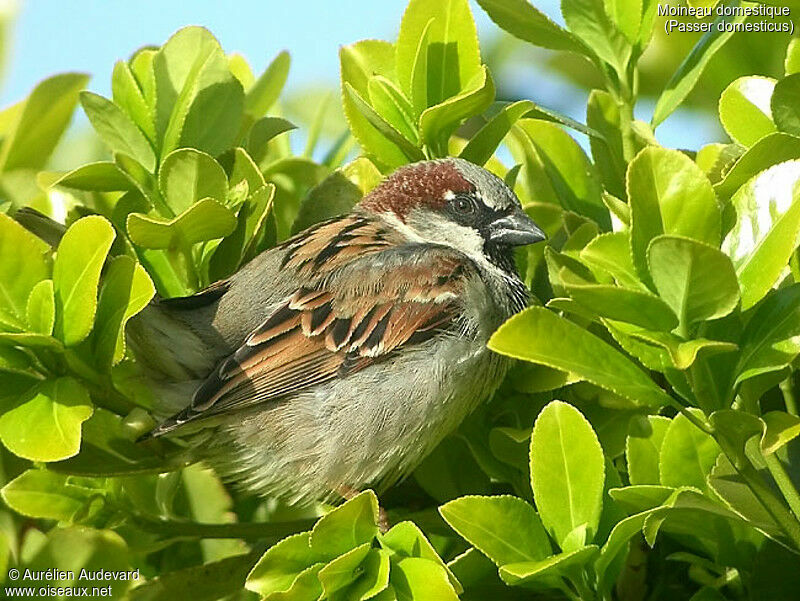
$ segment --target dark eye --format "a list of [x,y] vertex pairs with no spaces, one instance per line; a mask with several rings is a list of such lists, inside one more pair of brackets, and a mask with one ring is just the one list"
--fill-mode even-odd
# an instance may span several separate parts
[[450,202],[455,212],[461,215],[472,215],[475,211],[475,204],[468,199],[462,196],[457,196]]

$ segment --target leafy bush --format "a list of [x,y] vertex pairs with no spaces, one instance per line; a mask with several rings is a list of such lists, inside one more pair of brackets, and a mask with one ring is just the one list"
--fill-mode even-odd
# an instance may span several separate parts
[[[524,0],[478,0],[498,27],[534,46],[571,53],[588,62],[601,86],[589,93],[585,125],[526,99],[498,103],[492,74],[482,60],[467,0],[410,1],[395,43],[366,40],[341,48],[342,102],[350,133],[319,149],[325,111],[307,126],[305,152],[293,155],[279,101],[290,59],[282,52],[257,79],[242,56],[225,54],[208,30],[183,28],[159,48],[146,48],[114,66],[111,100],[84,90],[86,76],[66,73],[41,82],[26,100],[0,113],[0,190],[0,430],[4,509],[0,514],[0,569],[138,570],[139,578],[111,582],[115,599],[445,600],[450,599],[788,599],[797,593],[800,546],[800,422],[796,398],[800,327],[800,44],[790,43],[781,80],[752,75],[731,81],[719,99],[719,120],[732,142],[708,144],[696,152],[661,147],[653,132],[691,93],[716,52],[733,36],[715,27],[698,42],[660,93],[649,124],[635,118],[639,61],[654,34],[656,2],[566,0],[562,6],[565,30]],[[508,181],[550,240],[519,254],[519,266],[537,304],[511,319],[490,340],[492,350],[521,360],[498,393],[424,461],[412,478],[381,498],[394,527],[380,532],[377,497],[368,490],[338,507],[295,508],[231,493],[177,441],[133,442],[154,423],[147,412],[155,403],[125,342],[125,326],[155,296],[185,296],[231,274],[255,255],[314,222],[348,210],[387,173],[408,162],[452,155],[483,165]],[[63,174],[43,170],[79,102],[109,156]],[[25,204],[65,218],[66,233],[43,223],[39,239],[8,217]],[[46,584],[103,586],[105,582],[52,576]],[[587,136],[592,157],[563,127]],[[510,168],[497,157],[501,143],[514,159]],[[350,134],[362,151],[353,157]]]

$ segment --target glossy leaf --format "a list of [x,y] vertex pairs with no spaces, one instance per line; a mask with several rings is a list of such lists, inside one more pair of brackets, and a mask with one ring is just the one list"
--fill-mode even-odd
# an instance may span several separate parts
[[5,503],[15,511],[26,516],[43,519],[50,519],[68,522],[84,507],[92,492],[84,488],[70,484],[68,477],[42,469],[30,469],[25,471],[3,487],[0,493]]
[[92,407],[88,393],[78,381],[71,378],[61,378],[45,381],[23,396],[7,411],[0,416],[0,438],[5,446],[16,455],[34,461],[56,461],[68,458],[78,453],[81,439],[81,424],[92,415]]
[[738,216],[736,223],[724,241],[722,247],[734,263],[742,292],[742,309],[746,310],[760,300],[777,281],[785,267],[800,238],[800,161],[788,161],[769,168],[752,179],[735,194],[731,201]]
[[590,542],[596,532],[602,508],[602,494],[605,477],[605,467],[602,449],[590,424],[576,408],[559,401],[553,401],[542,410],[535,423],[531,438],[530,466],[533,494],[542,522],[552,536],[563,548],[565,539],[575,529],[582,526],[587,529],[587,539],[584,543]]
[[[706,479],[714,465],[721,450],[714,439],[691,423],[688,418],[679,414],[673,419],[666,432],[661,446],[659,462],[659,469],[661,485],[673,487],[692,486],[703,491],[707,488]],[[698,410],[692,410],[695,414],[699,414]]]
[[277,100],[287,80],[291,61],[289,52],[283,51],[278,53],[262,74],[248,90],[245,99],[244,108],[248,114],[257,119],[265,115]]
[[112,152],[120,152],[130,156],[138,161],[149,171],[154,171],[156,163],[156,157],[150,144],[142,132],[121,108],[109,100],[101,96],[84,90],[79,97],[84,110],[92,125],[99,136]]
[[126,191],[133,188],[132,183],[113,162],[102,161],[83,165],[69,172],[54,182],[53,186],[62,186],[80,190],[95,191]]
[[660,483],[659,464],[660,452],[665,433],[671,422],[668,418],[661,416],[642,416],[631,419],[626,441],[625,454],[628,467],[629,480],[632,485],[652,484],[656,485]]
[[623,73],[630,57],[631,49],[630,45],[622,34],[608,17],[602,0],[575,0],[570,2],[565,2],[561,5],[563,17],[570,31],[583,40],[593,51],[598,57],[610,65],[619,73]]
[[771,111],[774,121],[779,130],[796,135],[800,135],[800,110],[797,105],[800,105],[800,74],[795,74],[780,80],[776,84],[770,101]]
[[310,535],[310,545],[313,552],[323,556],[335,557],[373,539],[378,532],[378,503],[375,494],[368,490],[354,497],[325,515],[315,525]]
[[264,596],[276,592],[287,591],[291,587],[298,575],[311,566],[318,565],[320,569],[324,564],[317,562],[317,556],[310,548],[308,531],[287,537],[266,551],[250,572],[245,583],[245,588]]
[[57,318],[54,329],[55,335],[68,346],[76,345],[87,337],[93,326],[97,304],[98,283],[105,260],[115,236],[113,228],[107,220],[99,216],[90,216],[79,220],[69,228],[59,244],[53,269],[53,276]]
[[571,575],[585,566],[591,564],[592,560],[597,554],[599,550],[596,545],[589,545],[573,551],[556,554],[542,560],[534,562],[525,562],[506,565],[500,568],[500,575],[504,582],[510,585],[518,585],[534,583],[560,577]]
[[396,595],[397,601],[457,601],[458,595],[448,579],[447,573],[443,567],[430,560],[412,557],[408,557],[400,560],[393,565],[390,574],[390,583]]
[[550,543],[539,516],[533,508],[521,499],[509,496],[486,497],[466,496],[454,500],[440,507],[439,511],[447,523],[472,545],[483,553],[499,566],[517,562],[542,560],[552,552]]
[[791,414],[779,411],[771,411],[764,414],[762,418],[765,424],[765,430],[761,442],[761,450],[765,455],[774,453],[800,434],[800,418]]
[[113,101],[139,128],[151,142],[155,142],[156,138],[153,108],[144,95],[128,63],[124,61],[117,61],[112,72],[111,84]]
[[507,321],[490,339],[489,347],[496,352],[573,373],[596,385],[621,395],[637,403],[644,405],[659,406],[670,403],[670,399],[634,364],[618,351],[586,330],[546,309],[540,308],[530,308]]
[[228,191],[228,182],[226,174],[220,165],[211,156],[196,150],[187,148],[177,150],[165,158],[159,170],[158,181],[163,198],[175,215],[179,215],[188,209],[191,205],[204,198],[212,198],[221,204],[225,204]]
[[23,330],[26,321],[28,299],[35,285],[50,276],[50,258],[51,250],[45,242],[31,233],[5,214],[0,213],[0,324],[7,324]]
[[479,165],[484,165],[494,153],[499,145],[515,123],[526,114],[533,110],[535,106],[533,102],[526,100],[522,100],[506,105],[481,128],[469,141],[459,154],[459,157]]
[[32,289],[26,305],[26,313],[28,329],[35,333],[49,336],[52,333],[55,322],[55,299],[54,294],[53,281],[48,279],[40,282]]
[[127,221],[127,230],[132,241],[143,248],[158,249],[183,248],[199,242],[222,238],[232,233],[237,225],[236,217],[230,210],[211,198],[205,198],[194,204],[173,220],[163,220],[136,213],[129,214]]
[[723,92],[719,101],[719,110],[720,120],[726,131],[733,140],[744,146],[750,146],[765,136],[776,131],[775,124],[772,119],[770,100],[776,83],[773,78],[750,76],[740,78],[731,83]]
[[722,180],[715,185],[715,190],[721,198],[729,198],[743,185],[759,173],[779,163],[793,159],[800,159],[800,138],[786,133],[776,132],[765,136],[758,141],[731,164],[726,166]]

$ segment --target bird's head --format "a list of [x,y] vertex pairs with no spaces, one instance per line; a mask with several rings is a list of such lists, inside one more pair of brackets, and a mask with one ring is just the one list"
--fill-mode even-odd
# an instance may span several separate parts
[[385,216],[412,237],[422,241],[450,246],[477,260],[484,259],[505,268],[511,265],[513,248],[544,240],[546,235],[523,210],[517,197],[503,181],[483,168],[462,159],[450,158],[414,163],[398,169],[367,195],[360,203],[361,208]]

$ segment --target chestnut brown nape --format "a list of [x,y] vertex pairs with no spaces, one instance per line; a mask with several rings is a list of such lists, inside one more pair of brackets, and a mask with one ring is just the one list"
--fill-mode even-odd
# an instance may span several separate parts
[[419,162],[399,168],[366,196],[360,203],[361,207],[377,213],[392,212],[403,220],[411,208],[422,205],[434,209],[441,208],[446,201],[445,194],[449,191],[456,193],[475,192],[475,186],[465,178],[452,161],[442,160]]

